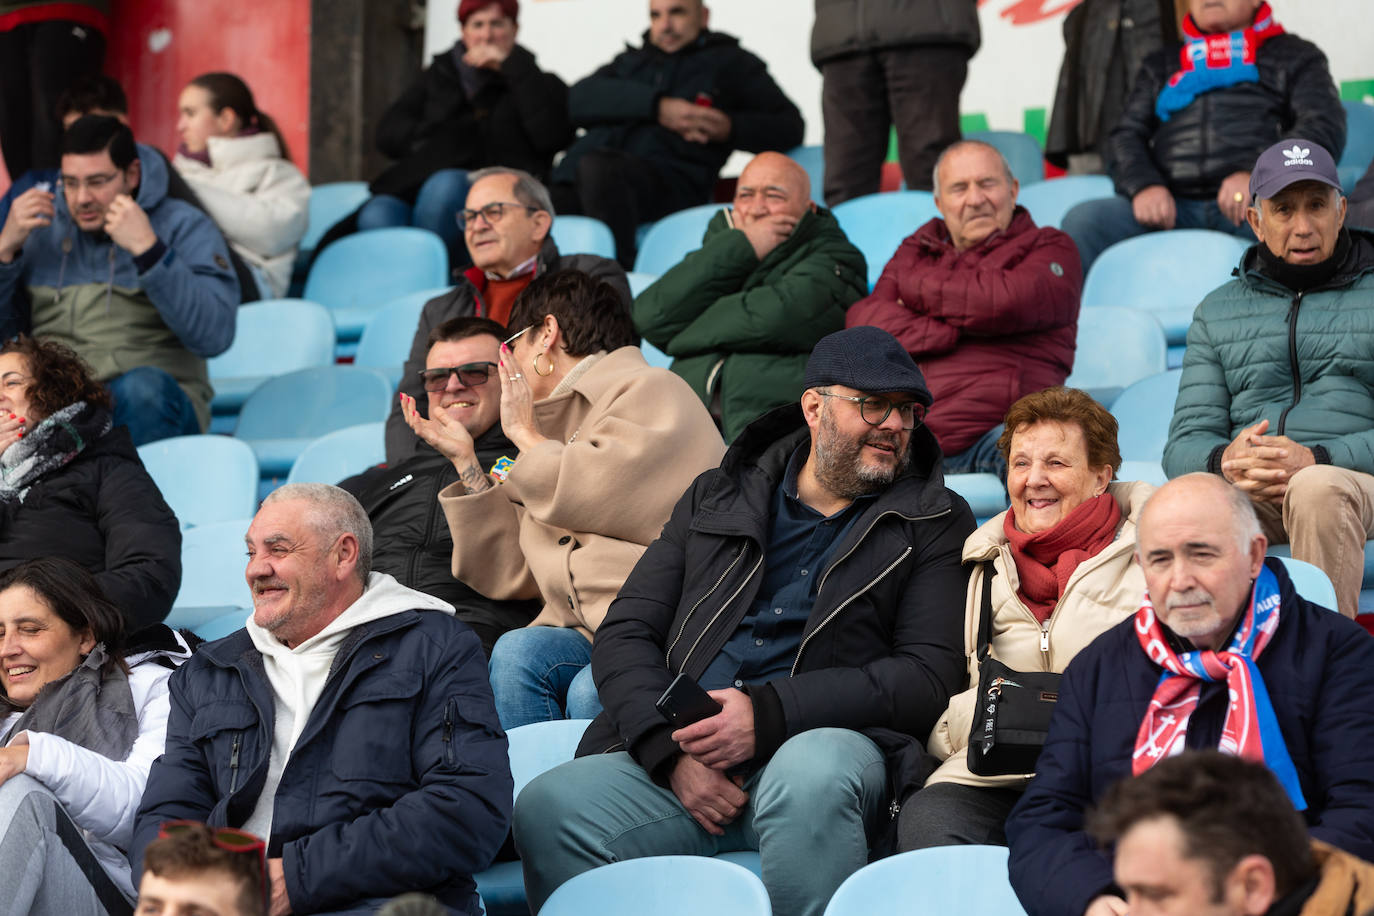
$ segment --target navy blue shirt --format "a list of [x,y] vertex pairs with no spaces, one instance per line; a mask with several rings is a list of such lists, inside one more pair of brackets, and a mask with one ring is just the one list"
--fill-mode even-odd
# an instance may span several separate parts
[[811,613],[820,580],[837,546],[874,497],[862,496],[828,518],[801,502],[797,494],[797,478],[809,451],[809,441],[799,446],[790,459],[783,479],[774,490],[762,582],[757,597],[733,633],[698,681],[707,690],[738,687],[789,675],[800,646],[807,619]]

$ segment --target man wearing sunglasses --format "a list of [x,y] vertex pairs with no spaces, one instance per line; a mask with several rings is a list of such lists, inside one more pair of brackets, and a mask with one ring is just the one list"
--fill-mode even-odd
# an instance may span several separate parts
[[[493,167],[470,172],[471,185],[464,209],[456,215],[474,266],[467,270],[454,288],[424,304],[398,391],[423,404],[427,401],[419,373],[424,370],[432,331],[448,319],[476,315],[505,325],[515,300],[536,276],[567,269],[579,270],[608,283],[619,293],[628,311],[632,299],[625,273],[615,261],[589,254],[561,255],[550,234],[555,215],[547,189],[531,175],[517,168]],[[397,465],[418,453],[420,440],[408,426],[396,398],[386,425],[386,452],[388,464]]]
[[[758,849],[774,913],[819,916],[838,884],[869,860],[868,840],[888,823],[889,790],[915,788],[929,775],[924,740],[963,676],[962,610],[967,577],[959,556],[975,521],[965,502],[943,485],[938,445],[921,421],[931,399],[919,369],[892,335],[871,326],[832,333],[818,343],[808,364],[801,402],[777,408],[746,427],[717,469],[700,475],[631,573],[597,633],[591,659],[605,711],[587,729],[576,759],[531,782],[521,793],[514,826],[532,912],[568,877],[620,858]],[[680,673],[696,681],[722,709],[683,727],[668,725],[655,703]]]

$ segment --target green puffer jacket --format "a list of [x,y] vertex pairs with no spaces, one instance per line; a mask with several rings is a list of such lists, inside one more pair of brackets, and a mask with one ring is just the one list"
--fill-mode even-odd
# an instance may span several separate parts
[[1285,435],[1316,452],[1317,461],[1374,475],[1374,231],[1352,229],[1350,251],[1330,281],[1298,294],[1260,272],[1256,245],[1247,251],[1234,279],[1210,293],[1197,308],[1189,330],[1179,392],[1164,453],[1164,468],[1169,477],[1203,469],[1219,474],[1221,453],[1243,428],[1268,418],[1268,435]]
[[675,359],[671,368],[687,382],[708,407],[718,389],[724,439],[730,442],[747,424],[771,408],[800,398],[806,361],[819,338],[844,328],[846,308],[867,293],[866,262],[827,209],[804,213],[790,237],[760,261],[743,232],[731,228],[724,210],[710,220],[701,246],[641,293],[633,305],[633,320],[640,335]]

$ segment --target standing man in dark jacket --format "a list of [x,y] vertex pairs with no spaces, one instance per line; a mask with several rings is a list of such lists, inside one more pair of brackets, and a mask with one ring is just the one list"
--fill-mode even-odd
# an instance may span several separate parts
[[[555,217],[548,190],[526,171],[494,166],[474,172],[464,211],[460,212],[465,240],[473,264],[454,288],[424,304],[398,391],[414,398],[418,404],[428,404],[420,377],[431,343],[430,332],[448,319],[477,315],[505,325],[515,299],[536,276],[565,269],[578,270],[609,284],[619,293],[628,312],[632,299],[624,270],[613,260],[586,254],[561,256],[549,233]],[[389,465],[397,465],[418,453],[421,442],[407,424],[396,399],[386,424],[386,457]]]
[[1056,229],[1037,227],[1026,210],[1015,205],[1019,186],[998,150],[980,141],[961,141],[942,153],[936,167],[935,202],[942,216],[931,220],[904,241],[885,268],[871,295],[852,305],[847,315],[848,326],[872,324],[894,335],[918,363],[932,391],[934,406],[926,422],[944,453],[945,473],[994,472],[1005,479],[1006,462],[997,444],[1003,418],[1013,402],[1030,393],[1062,384],[1072,369],[1082,282],[1076,250],[1068,236]]
[[[376,544],[372,568],[393,576],[400,583],[454,605],[457,617],[476,630],[488,658],[496,640],[506,631],[527,626],[543,606],[535,600],[492,600],[452,576],[453,537],[437,498],[440,491],[459,479],[453,462],[423,442],[415,456],[398,464],[382,466],[340,483],[358,498],[372,522]],[[500,426],[500,387],[495,377],[501,342],[507,335],[506,327],[489,319],[474,316],[449,319],[438,325],[429,335],[430,345],[421,381],[427,397],[429,418],[442,409],[464,426],[474,441],[474,454],[484,474],[508,467],[519,454]]]
[[399,585],[392,577],[371,571],[372,529],[358,502],[339,488],[321,484],[293,484],[277,489],[264,501],[245,538],[255,611],[243,630],[205,646],[172,676],[166,751],[153,765],[129,846],[134,874],[141,874],[144,849],[167,820],[187,819],[243,829],[265,838],[272,913],[370,912],[391,897],[414,889],[433,894],[450,910],[473,915],[482,911],[471,875],[489,865],[507,833],[512,789],[506,741],[498,723],[479,641],[445,603]]
[[671,369],[686,380],[711,411],[729,442],[761,413],[800,397],[806,363],[816,342],[844,325],[845,310],[867,290],[865,257],[849,241],[833,215],[811,203],[809,179],[800,166],[780,153],[762,152],[740,174],[733,205],[711,219],[699,248],[637,296],[633,311],[637,331],[674,359]]
[[[931,398],[917,368],[893,337],[876,328],[834,332],[815,345],[800,404],[779,407],[748,427],[718,468],[699,477],[629,577],[597,634],[591,663],[605,711],[587,730],[576,760],[536,779],[523,792],[515,830],[532,911],[571,876],[614,860],[658,854],[711,854],[758,848],[775,914],[819,915],[839,883],[868,860],[868,838],[883,827],[893,791],[920,784],[934,765],[923,753],[924,738],[961,681],[964,572],[959,554],[974,521],[964,500],[944,487],[935,442],[919,422]],[[654,703],[679,673],[708,689],[722,711],[691,724],[669,725]]]
[[901,171],[908,188],[930,190],[933,166],[941,151],[960,138],[959,103],[969,60],[979,48],[981,39],[976,0],[816,0],[810,57],[822,74],[822,99],[824,126],[825,200],[829,206],[879,190],[881,166],[888,148],[890,128],[895,125]]
[[1108,167],[1119,196],[1081,203],[1066,214],[1062,226],[1078,245],[1084,272],[1110,244],[1152,231],[1179,228],[1207,228],[1254,239],[1245,216],[1250,169],[1259,153],[1281,137],[1293,135],[1311,138],[1339,158],[1345,142],[1345,114],[1325,58],[1317,46],[1285,31],[1264,0],[1191,0],[1183,25],[1185,42],[1159,50],[1144,60],[1120,119],[1104,146]]
[[637,226],[683,208],[708,202],[717,174],[733,150],[787,150],[801,143],[804,126],[799,111],[772,79],[761,59],[741,48],[736,38],[708,30],[709,11],[701,0],[650,0],[650,26],[641,49],[629,49],[570,89],[570,113],[575,126],[587,129],[554,171],[552,191],[560,211],[592,216],[606,223],[615,235],[617,258],[626,269],[633,267]]
[[1369,751],[1374,745],[1374,641],[1357,625],[1298,596],[1279,559],[1264,559],[1267,544],[1247,495],[1211,474],[1191,474],[1166,484],[1147,502],[1138,527],[1137,557],[1149,592],[1135,616],[1104,633],[1071,662],[1064,675],[1048,738],[1037,764],[1037,775],[1007,821],[1011,881],[1030,916],[1119,916],[1127,911],[1121,888],[1114,886],[1111,861],[1084,832],[1085,813],[1111,785],[1185,749],[1215,748],[1267,764],[1305,818],[1312,837],[1366,860],[1374,856],[1374,781],[1370,778]]

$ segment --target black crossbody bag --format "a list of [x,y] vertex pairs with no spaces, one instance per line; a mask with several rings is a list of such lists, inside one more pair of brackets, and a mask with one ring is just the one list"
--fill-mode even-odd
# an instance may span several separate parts
[[979,677],[976,708],[968,743],[967,763],[970,771],[977,775],[994,776],[1033,773],[1047,734],[1051,717],[1057,702],[1061,675],[1047,672],[1017,672],[989,656],[992,622],[991,583],[997,572],[992,562],[986,562],[982,585],[981,612],[977,638]]

